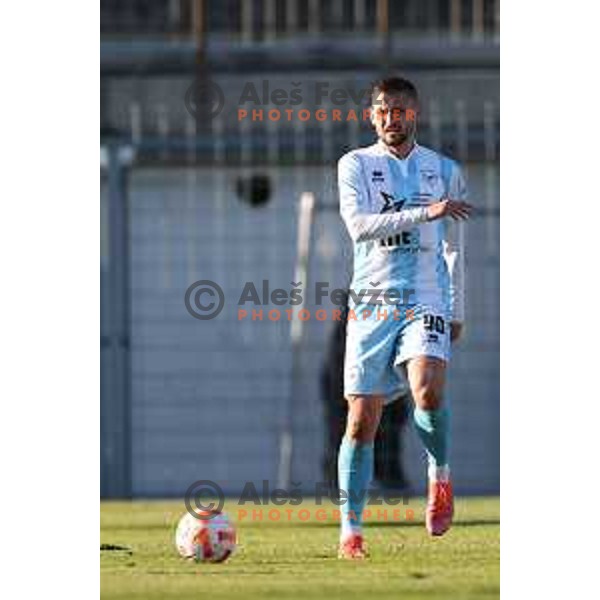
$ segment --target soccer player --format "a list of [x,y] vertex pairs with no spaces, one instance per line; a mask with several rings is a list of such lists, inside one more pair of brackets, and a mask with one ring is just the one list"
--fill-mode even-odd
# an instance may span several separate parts
[[454,161],[415,142],[420,101],[415,86],[405,78],[386,78],[375,83],[372,89],[371,120],[379,139],[375,144],[348,152],[337,163],[341,214],[353,242],[354,266],[344,372],[344,391],[349,407],[345,434],[340,447],[338,462],[339,486],[349,497],[342,505],[340,557],[358,559],[366,557],[362,531],[362,515],[373,470],[373,443],[384,404],[395,396],[400,382],[396,369],[404,367],[414,399],[414,424],[428,456],[428,499],[426,511],[426,527],[431,535],[442,535],[450,528],[453,515],[453,499],[448,460],[449,409],[443,401],[443,390],[451,343],[460,337],[464,319],[464,276],[463,221],[470,216],[472,208],[466,201],[466,188],[460,168]]

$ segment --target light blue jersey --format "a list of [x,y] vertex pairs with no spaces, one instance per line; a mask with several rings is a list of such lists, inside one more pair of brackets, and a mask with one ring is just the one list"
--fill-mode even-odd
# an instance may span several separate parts
[[426,206],[443,199],[466,200],[466,188],[460,169],[454,161],[417,144],[404,160],[393,155],[381,141],[371,146],[354,150],[343,156],[337,164],[341,214],[354,243],[354,273],[350,294],[350,307],[357,317],[348,323],[344,385],[346,394],[384,394],[391,400],[404,385],[395,367],[416,356],[432,356],[448,361],[450,352],[450,322],[464,322],[464,256],[463,225],[448,218],[428,222]]
[[402,160],[390,153],[383,143],[379,142],[371,146],[351,151],[341,158],[338,165],[338,178],[341,214],[354,243],[354,275],[351,287],[356,294],[362,289],[373,290],[375,283],[382,292],[386,290],[398,290],[402,300],[421,305],[430,304],[447,307],[454,321],[464,321],[463,237],[462,225],[446,218],[427,223],[425,207],[446,197],[456,200],[466,200],[465,184],[458,163],[431,150],[416,144],[406,159]]

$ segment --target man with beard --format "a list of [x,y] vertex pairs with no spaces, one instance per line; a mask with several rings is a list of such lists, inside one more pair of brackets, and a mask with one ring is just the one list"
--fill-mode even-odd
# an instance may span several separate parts
[[[465,201],[466,189],[461,170],[456,162],[416,142],[419,99],[415,86],[408,80],[394,77],[381,80],[373,84],[371,118],[378,140],[375,144],[346,153],[337,164],[341,214],[353,242],[354,254],[354,274],[350,289],[355,291],[349,307],[344,377],[344,392],[348,405],[347,423],[338,458],[339,486],[346,494],[341,510],[340,557],[358,560],[366,556],[362,531],[362,515],[373,470],[373,445],[384,405],[394,398],[401,382],[395,369],[402,368],[406,374],[414,402],[413,420],[428,457],[428,499],[425,525],[431,535],[443,535],[451,525],[453,514],[453,498],[448,455],[449,413],[443,394],[451,343],[460,337],[464,320],[464,257],[462,221],[469,218],[472,207]],[[361,289],[383,290],[375,304],[356,296]]]

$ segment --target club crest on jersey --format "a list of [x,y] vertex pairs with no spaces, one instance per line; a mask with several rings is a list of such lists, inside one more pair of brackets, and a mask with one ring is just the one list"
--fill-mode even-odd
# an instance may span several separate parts
[[399,211],[406,202],[406,199],[394,199],[393,195],[386,193],[388,192],[381,191],[381,196],[384,202],[384,205],[380,211],[380,213],[393,212]]
[[372,173],[372,182],[375,183],[380,183],[384,182],[384,179],[383,172],[379,170],[373,170]]
[[420,174],[421,178],[421,183],[420,196],[425,197],[440,197],[443,193],[443,188],[442,181],[438,172],[430,170],[422,170]]

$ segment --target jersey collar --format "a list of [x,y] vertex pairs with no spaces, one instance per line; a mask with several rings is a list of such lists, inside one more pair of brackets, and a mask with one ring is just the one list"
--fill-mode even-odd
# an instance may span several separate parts
[[389,150],[388,146],[380,140],[378,140],[377,144],[379,148],[383,153],[388,155],[399,161],[407,161],[416,154],[419,147],[418,143],[416,141],[408,154],[404,159],[401,158]]

